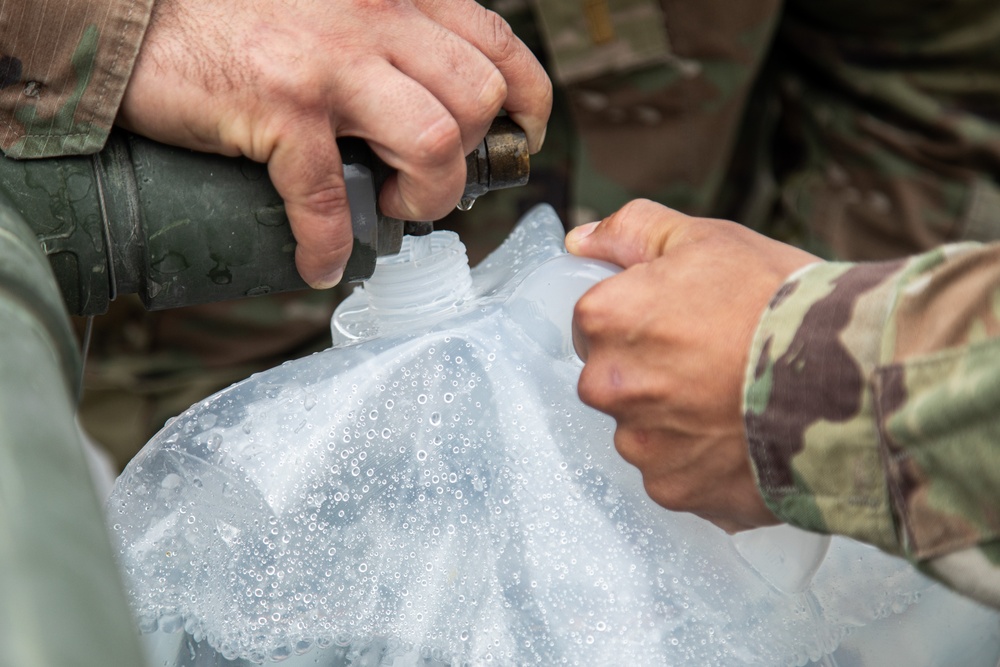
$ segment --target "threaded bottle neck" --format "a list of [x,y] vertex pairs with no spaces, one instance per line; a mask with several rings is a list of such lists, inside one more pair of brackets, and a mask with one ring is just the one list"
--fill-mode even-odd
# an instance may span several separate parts
[[450,309],[469,295],[472,283],[466,248],[455,232],[441,230],[422,237],[404,236],[399,254],[379,257],[374,275],[365,283],[364,291],[371,314],[380,321],[388,324],[414,321]]

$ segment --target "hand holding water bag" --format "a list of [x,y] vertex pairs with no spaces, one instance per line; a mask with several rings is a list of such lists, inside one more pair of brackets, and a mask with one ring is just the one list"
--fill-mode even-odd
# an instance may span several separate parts
[[787,548],[789,577],[750,564],[768,553],[745,541],[737,550],[729,536],[697,517],[665,511],[646,497],[639,473],[618,457],[612,443],[613,420],[581,404],[575,389],[582,365],[572,349],[570,327],[573,304],[586,289],[616,271],[608,265],[566,255],[561,224],[548,206],[530,211],[502,247],[470,273],[458,236],[445,232],[406,241],[400,255],[382,258],[372,279],[342,304],[333,320],[334,348],[249,378],[199,403],[166,426],[130,464],[118,481],[108,508],[133,604],[145,631],[183,629],[190,640],[174,664],[232,664],[225,660],[273,661],[308,652],[309,665],[394,664],[800,665],[834,651],[847,631],[906,608],[930,584],[903,562],[844,539],[824,561],[825,543],[810,550]]

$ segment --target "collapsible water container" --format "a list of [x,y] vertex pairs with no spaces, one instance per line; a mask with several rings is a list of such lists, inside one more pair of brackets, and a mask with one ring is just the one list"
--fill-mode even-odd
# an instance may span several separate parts
[[[612,442],[614,420],[581,404],[575,392],[582,364],[572,348],[570,325],[574,302],[593,284],[616,273],[615,267],[565,254],[562,225],[550,207],[530,211],[504,244],[471,272],[460,239],[448,231],[405,240],[400,255],[381,258],[373,278],[344,302],[333,317],[333,348],[256,375],[201,402],[168,424],[128,465],[108,502],[108,512],[132,604],[157,666],[243,665],[284,660],[293,665],[805,665],[883,665],[889,641],[950,651],[972,644],[959,665],[994,665],[1000,649],[997,615],[934,585],[904,562],[852,541],[812,535],[787,527],[758,530],[733,538],[697,517],[666,511],[646,497],[640,474],[617,455]],[[943,624],[936,614],[912,615],[926,605],[947,610],[954,632],[926,632]]]

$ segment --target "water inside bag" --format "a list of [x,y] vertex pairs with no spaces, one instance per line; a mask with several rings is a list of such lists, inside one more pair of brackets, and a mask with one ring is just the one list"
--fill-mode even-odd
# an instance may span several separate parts
[[[665,511],[646,497],[639,472],[619,458],[612,445],[613,420],[579,403],[575,389],[582,364],[573,351],[569,325],[575,300],[593,284],[615,273],[614,267],[565,254],[562,224],[548,206],[531,210],[504,244],[471,272],[459,239],[448,231],[405,241],[400,255],[380,259],[374,277],[337,308],[331,349],[251,377],[197,404],[168,424],[130,463],[118,481],[106,507],[130,599],[157,665],[203,667],[283,661],[296,665],[789,665],[883,665],[884,656],[917,646],[910,664],[994,665],[1000,652],[997,615],[946,591],[898,559],[849,540],[810,535],[787,527],[754,531],[734,539],[697,517]],[[937,649],[973,645],[958,663],[919,662]],[[935,610],[947,610],[948,630]]]

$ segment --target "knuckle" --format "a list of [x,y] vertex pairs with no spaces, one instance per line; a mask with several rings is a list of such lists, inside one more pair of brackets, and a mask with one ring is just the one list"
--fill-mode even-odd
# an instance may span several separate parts
[[321,215],[336,217],[349,214],[349,204],[346,191],[343,187],[326,187],[305,194],[302,199],[302,206],[311,210],[315,211]]
[[314,241],[310,243],[300,243],[296,248],[296,261],[307,259],[317,266],[329,267],[334,266],[342,266],[349,256],[352,248],[352,239],[343,240],[331,239]]
[[595,328],[594,323],[596,308],[594,304],[594,298],[587,293],[578,300],[573,309],[573,322],[581,334],[588,337],[594,332]]
[[587,363],[582,371],[578,383],[578,394],[581,401],[585,404],[598,410],[609,414],[615,403],[614,394],[608,383],[604,381],[602,372],[598,371],[593,363]]
[[653,202],[647,199],[634,199],[625,204],[619,211],[610,218],[616,226],[621,227],[625,226],[629,220],[636,218],[640,219],[651,214],[657,205]]
[[605,302],[600,283],[580,297],[574,307],[573,320],[580,332],[588,338],[592,338],[604,329],[605,317]]
[[614,444],[616,449],[621,457],[628,462],[641,470],[644,468],[644,464],[649,460],[647,445],[629,429],[621,426],[616,429],[614,436]]
[[461,138],[461,130],[457,122],[450,116],[443,116],[431,124],[415,139],[413,149],[417,163],[423,165],[438,165],[451,161],[461,154],[462,143]]
[[609,236],[613,238],[618,238],[627,227],[627,220],[632,216],[635,209],[634,201],[628,203],[603,220],[602,220],[595,233],[599,233],[605,236]]
[[491,10],[486,10],[483,15],[484,26],[494,53],[497,60],[505,60],[513,56],[518,50],[520,42],[505,19],[497,13]]
[[685,511],[690,511],[691,507],[687,500],[686,496],[677,484],[659,475],[643,473],[643,486],[647,494],[654,502],[667,509],[680,512]]
[[478,105],[477,115],[481,117],[476,120],[488,119],[492,119],[500,109],[507,98],[508,90],[507,82],[499,70],[494,69],[485,81],[477,101]]

